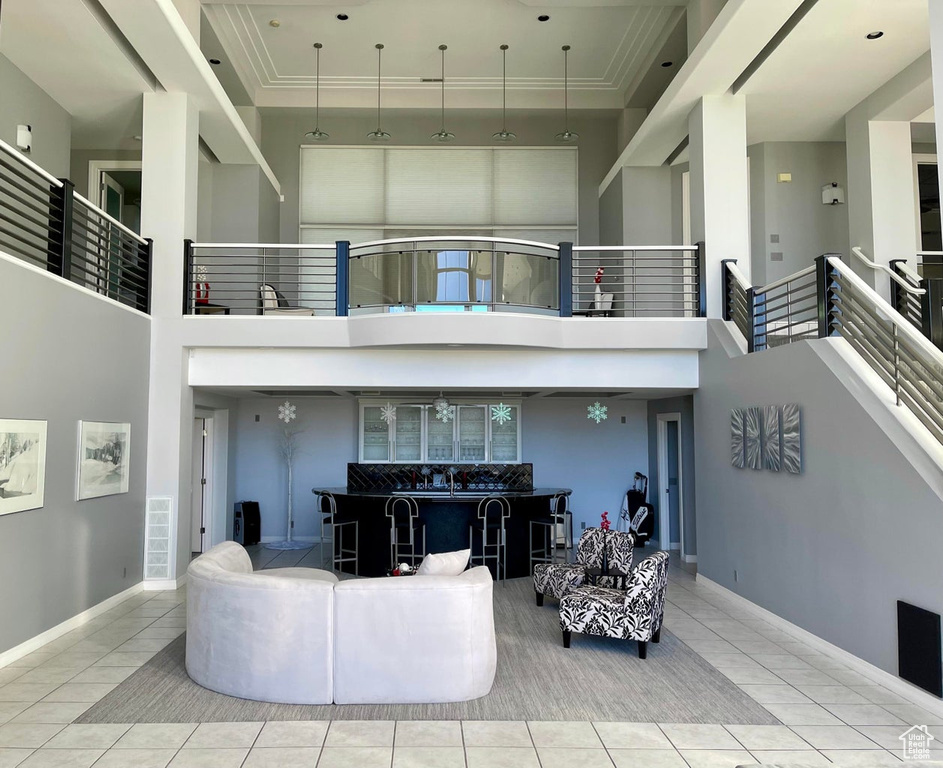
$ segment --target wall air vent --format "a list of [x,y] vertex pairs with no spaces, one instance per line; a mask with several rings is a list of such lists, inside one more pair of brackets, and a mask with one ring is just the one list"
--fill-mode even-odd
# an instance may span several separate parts
[[443,82],[443,78],[439,77],[433,77],[429,78],[420,78],[420,82],[425,83],[439,83]]
[[319,397],[327,397],[331,398],[342,397],[340,393],[330,390],[314,390],[309,389],[305,390],[253,390],[254,394],[267,397],[284,398]]
[[173,579],[170,547],[174,540],[173,529],[173,497],[149,497],[146,501],[144,569],[144,581]]

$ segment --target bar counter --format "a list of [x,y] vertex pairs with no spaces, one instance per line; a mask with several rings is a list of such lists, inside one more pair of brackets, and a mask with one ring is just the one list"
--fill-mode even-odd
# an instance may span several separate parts
[[[510,503],[510,515],[506,522],[507,561],[508,579],[530,575],[529,546],[529,521],[549,515],[552,499],[561,494],[569,496],[572,490],[565,488],[539,488],[523,491],[455,490],[453,495],[448,488],[389,491],[350,490],[346,487],[314,487],[312,494],[330,493],[334,496],[339,517],[356,519],[359,524],[359,575],[364,576],[384,576],[390,567],[390,544],[391,522],[384,512],[389,498],[411,497],[418,503],[419,521],[426,526],[426,554],[432,554],[469,548],[469,526],[476,520],[479,503],[489,496],[501,496]],[[473,555],[480,556],[480,543],[477,534]],[[539,546],[540,528],[535,528],[535,546]],[[494,560],[487,562],[494,576]],[[352,572],[351,564],[346,562],[344,570]]]

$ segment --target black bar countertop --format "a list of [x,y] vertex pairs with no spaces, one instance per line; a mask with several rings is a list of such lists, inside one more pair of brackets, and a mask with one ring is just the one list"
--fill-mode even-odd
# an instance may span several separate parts
[[[530,552],[531,520],[548,518],[552,499],[560,494],[570,496],[572,490],[565,488],[537,488],[530,490],[456,489],[453,496],[448,487],[387,490],[349,490],[345,487],[314,487],[312,494],[331,494],[335,500],[338,516],[343,519],[357,521],[358,573],[362,576],[384,576],[391,566],[391,519],[385,515],[388,499],[412,497],[418,505],[419,522],[426,528],[426,554],[446,552],[468,548],[470,544],[470,527],[476,525],[479,503],[488,497],[499,496],[509,501],[510,513],[506,520],[507,576],[511,578],[529,576],[531,571]],[[542,540],[546,526],[533,526],[535,547]],[[473,558],[478,561],[480,554],[480,534],[474,535]],[[344,563],[344,571],[353,572],[352,563]],[[350,532],[345,537],[345,548],[351,544]],[[494,575],[494,561],[488,563]]]

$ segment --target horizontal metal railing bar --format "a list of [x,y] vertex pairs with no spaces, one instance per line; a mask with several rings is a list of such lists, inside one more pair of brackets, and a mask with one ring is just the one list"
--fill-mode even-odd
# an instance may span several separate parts
[[[685,294],[666,291],[653,291],[642,293],[626,293],[622,294],[609,292],[606,293],[612,293],[614,301],[647,301],[652,300],[652,297],[669,297],[676,300],[696,300],[696,295],[692,294]],[[573,294],[574,298],[582,301],[595,300],[595,294]]]
[[943,433],[943,416],[926,395],[918,390],[912,381],[905,377],[899,378],[899,385],[902,391],[919,407],[920,411],[932,421],[936,430]]
[[195,243],[191,246],[194,251],[206,249],[207,250],[223,250],[227,249],[238,250],[244,250],[248,249],[257,250],[323,250],[336,251],[336,243],[324,244],[282,244],[260,243]]
[[104,236],[100,236],[81,227],[73,226],[72,235],[72,242],[74,246],[91,252],[102,251],[118,251],[127,260],[137,259],[138,253],[136,248],[121,241]]
[[759,335],[763,335],[772,333],[774,334],[789,330],[790,329],[805,326],[813,320],[793,320],[791,317],[789,322],[780,321],[762,322],[755,323],[754,327]]
[[555,251],[559,251],[559,245],[528,240],[508,238],[498,238],[482,236],[421,236],[423,237],[384,239],[354,244],[350,243],[350,250],[387,245],[436,242],[451,243],[504,243],[549,249]]
[[48,240],[49,229],[47,224],[40,223],[14,211],[13,213],[25,220],[20,221],[7,215],[1,211],[6,209],[0,209],[0,220],[5,221],[12,227],[14,227],[23,234],[27,234],[42,240]]
[[[10,187],[16,189],[28,197],[43,205],[46,205],[57,212],[61,212],[61,207],[53,202],[50,194],[46,191],[42,194],[38,193],[37,190],[42,190],[42,187],[36,187],[31,185],[31,180],[16,172],[16,169],[11,169],[14,173],[25,181],[28,186],[24,186],[15,180],[6,176],[0,176],[0,180]],[[2,158],[0,158],[0,166],[4,166]]]
[[804,275],[798,278],[791,280],[772,289],[762,291],[758,289],[753,292],[758,298],[772,295],[776,296],[794,294],[810,288],[814,293],[817,283],[813,273],[812,280],[803,280],[810,275]]
[[756,288],[754,290],[755,294],[766,293],[775,288],[793,281],[805,275],[814,273],[815,269],[814,264],[797,272],[770,283],[762,287]]
[[600,265],[611,264],[630,269],[635,263],[663,263],[680,262],[686,269],[695,269],[697,263],[695,259],[684,257],[672,257],[661,255],[653,255],[645,254],[634,258],[622,257],[601,257],[591,260],[592,263],[573,262],[574,269],[591,271]]
[[53,198],[53,193],[44,181],[40,181],[24,172],[22,168],[10,163],[0,156],[0,169],[6,169],[0,171],[0,180],[16,188],[40,201],[50,202]]
[[44,252],[42,256],[37,256],[35,252],[26,251],[22,246],[7,242],[0,242],[0,250],[9,252],[13,255],[27,259],[34,262],[43,269],[47,269],[49,252]]
[[766,308],[758,306],[754,314],[758,318],[758,322],[774,321],[778,321],[791,316],[800,314],[817,313],[817,308],[816,304],[799,306],[795,306],[785,303],[781,305],[770,306]]
[[370,308],[403,306],[407,307],[412,306],[464,306],[468,307],[483,306],[511,306],[535,309],[548,309],[555,310],[559,308],[555,305],[539,304],[530,304],[522,302],[492,302],[484,301],[480,302],[464,301],[419,301],[415,302],[389,303],[351,304],[351,308],[370,309]]
[[755,296],[755,304],[758,312],[763,311],[763,308],[774,307],[779,307],[802,304],[810,301],[814,304],[817,300],[816,291],[807,289],[800,293],[788,293],[771,295],[766,293],[761,296]]
[[57,187],[63,187],[62,182],[57,179],[31,160],[5,142],[0,139],[0,150],[11,156],[18,162],[27,167],[50,183]]
[[93,237],[99,238],[114,244],[120,244],[126,251],[137,253],[140,246],[146,244],[139,239],[129,237],[123,230],[117,229],[113,223],[109,221],[104,222],[95,221],[95,217],[84,216],[79,212],[75,212],[73,218],[74,228],[79,227]]
[[146,244],[146,240],[118,220],[114,218],[82,196],[77,193],[73,193],[74,200],[96,216],[103,217],[138,243],[142,244]]
[[[0,195],[5,195],[17,205],[28,208],[41,216],[52,218],[58,218],[56,215],[59,211],[58,207],[50,205],[50,201],[37,196],[32,196],[34,200],[19,197],[10,190],[16,188],[12,185],[7,186],[0,186]],[[32,201],[39,200],[39,205]]]
[[[34,240],[30,240],[24,237],[19,232],[12,230],[0,225],[0,233],[21,243],[25,246],[39,251],[53,257],[56,256],[55,252],[49,248],[48,243],[41,245],[37,244]],[[34,235],[33,238],[41,239]]]
[[752,287],[736,264],[728,261],[726,265],[727,270],[732,274],[743,291],[749,290]]
[[691,252],[695,253],[699,250],[697,246],[643,246],[623,245],[621,246],[573,246],[573,252],[596,252],[619,251],[652,252],[658,251],[677,252]]

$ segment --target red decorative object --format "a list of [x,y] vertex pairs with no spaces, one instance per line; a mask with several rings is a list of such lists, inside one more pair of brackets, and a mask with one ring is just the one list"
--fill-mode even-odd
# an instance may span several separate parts
[[601,516],[600,528],[607,531],[610,530],[610,522],[608,518],[608,511],[604,511]]
[[397,568],[392,571],[392,575],[395,576],[400,576],[401,574],[399,569]]
[[604,272],[604,268],[602,266],[598,267],[593,281],[597,284],[601,283]]
[[208,304],[209,300],[209,295],[210,283],[198,282],[195,289],[195,304]]

